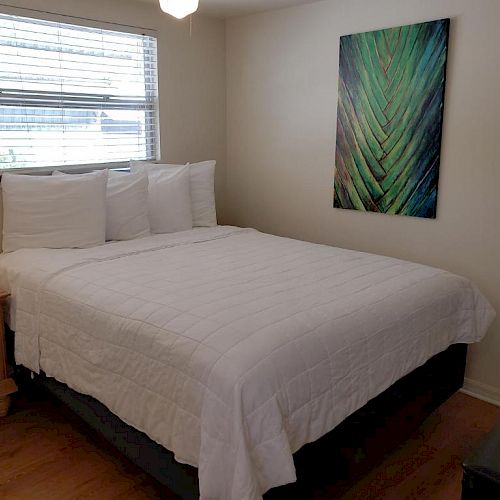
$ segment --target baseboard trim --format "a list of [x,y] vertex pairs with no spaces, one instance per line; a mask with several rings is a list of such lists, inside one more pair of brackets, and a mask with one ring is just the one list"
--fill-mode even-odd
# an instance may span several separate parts
[[460,392],[464,393],[468,395],[476,398],[493,404],[500,407],[500,389],[465,377],[464,385]]

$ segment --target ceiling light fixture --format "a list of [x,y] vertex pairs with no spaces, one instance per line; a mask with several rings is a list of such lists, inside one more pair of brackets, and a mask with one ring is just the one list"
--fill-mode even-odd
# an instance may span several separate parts
[[172,15],[178,19],[182,19],[187,16],[195,12],[198,8],[199,0],[159,0],[161,10],[168,14]]

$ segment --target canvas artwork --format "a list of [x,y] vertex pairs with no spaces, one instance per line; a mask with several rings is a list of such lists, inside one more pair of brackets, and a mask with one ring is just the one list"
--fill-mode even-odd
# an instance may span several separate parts
[[340,37],[339,93],[337,119],[336,162],[334,207],[418,217],[435,218],[437,198],[449,23],[449,18],[435,21]]

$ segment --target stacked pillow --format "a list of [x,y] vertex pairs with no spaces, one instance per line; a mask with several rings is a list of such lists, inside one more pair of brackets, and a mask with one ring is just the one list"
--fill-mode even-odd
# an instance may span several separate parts
[[[167,202],[163,198],[163,190],[176,191],[183,200],[184,210],[184,225],[188,222],[186,185],[189,181],[189,192],[191,209],[192,227],[212,227],[217,225],[214,183],[216,161],[205,161],[197,163],[182,165],[162,164],[147,162],[130,162],[131,173],[144,172],[148,173],[150,194],[149,203],[149,209],[150,221],[160,219],[163,213],[168,210]],[[153,221],[151,227],[153,232],[163,232],[157,225]],[[189,173],[189,179],[186,178]]]
[[194,227],[211,227],[217,225],[214,189],[215,160],[196,164],[178,165],[157,164],[146,162],[131,162],[131,173],[102,170],[85,174],[65,174],[55,171],[52,176],[35,176],[3,173],[2,180],[4,225],[3,230],[3,251],[8,252],[21,248],[84,248],[101,245],[110,240],[128,240],[142,237],[154,233],[167,233],[188,230]]
[[184,167],[161,170],[154,174],[150,174],[146,168],[139,169],[140,175],[146,175],[149,180],[149,192],[147,208],[152,233],[168,233],[192,229],[193,224],[191,204],[190,185],[189,166],[182,166]]
[[56,177],[2,174],[3,214],[3,251],[9,252],[22,248],[84,248],[104,244],[106,232],[106,195],[107,175],[105,171],[83,175],[76,175]]
[[[148,178],[145,173],[131,174],[104,170],[107,176],[106,203],[106,240],[128,240],[143,237],[150,234],[150,227],[147,210],[148,194]],[[54,170],[53,176],[80,177],[74,174],[66,174]],[[80,174],[85,177],[94,174]]]

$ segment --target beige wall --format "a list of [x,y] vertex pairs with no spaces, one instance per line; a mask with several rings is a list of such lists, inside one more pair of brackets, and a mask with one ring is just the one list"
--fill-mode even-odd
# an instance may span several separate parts
[[[1,0],[3,4],[106,22],[157,30],[159,79],[161,147],[162,159],[174,163],[212,159],[217,159],[217,204],[220,218],[224,221],[224,197],[226,154],[225,37],[224,20],[194,16],[192,38],[189,37],[189,20],[178,21],[160,11],[157,3],[146,3],[130,0]],[[0,12],[13,12],[0,4]],[[25,15],[31,15],[28,10]]]
[[[499,0],[335,0],[229,20],[224,33],[224,21],[195,16],[191,40],[187,21],[179,22],[161,13],[157,5],[128,0],[2,0],[3,4],[158,30],[161,145],[163,159],[174,162],[193,161],[209,158],[218,159],[217,182],[218,209],[223,222],[253,226],[268,232],[394,256],[442,267],[472,278],[500,311],[500,195],[500,132],[497,118],[500,114]],[[337,89],[339,35],[451,16],[452,17],[438,213],[437,221],[395,217],[332,209],[332,189]],[[496,322],[484,342],[472,348],[467,372],[470,389],[500,401],[500,321]],[[226,102],[228,169],[226,173]]]
[[[329,0],[299,7],[228,20],[226,29],[228,138],[227,204],[230,223],[252,226],[267,232],[402,258],[444,268],[468,277],[475,281],[500,313],[500,28],[500,0]],[[332,191],[335,140],[339,35],[442,18],[452,17],[437,221],[332,209]],[[467,373],[469,389],[500,402],[500,324],[497,320],[484,341],[471,349]]]

